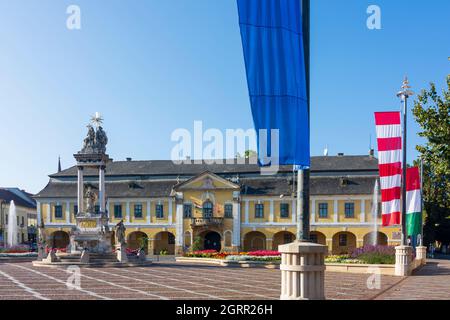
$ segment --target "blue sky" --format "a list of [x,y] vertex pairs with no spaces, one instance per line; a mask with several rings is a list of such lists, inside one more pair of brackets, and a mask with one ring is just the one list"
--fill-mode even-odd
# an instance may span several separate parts
[[[132,159],[169,159],[174,144],[169,138],[175,128],[192,129],[194,120],[202,120],[205,128],[249,128],[253,126],[247,92],[245,73],[235,0],[136,0],[132,1],[44,0],[0,0],[0,169],[0,186],[20,186],[36,193],[49,181],[47,175],[56,172],[58,154],[65,168],[74,164],[73,154],[80,149],[89,117],[98,110],[105,118],[104,126],[109,136],[108,152],[114,160]],[[434,80],[441,89],[450,68],[450,22],[448,15],[450,4],[448,0],[419,1],[413,0],[348,0],[344,1],[312,0],[312,95],[312,155],[320,155],[328,143],[331,155],[341,152],[348,154],[364,154],[368,152],[370,135],[375,146],[374,111],[400,110],[400,102],[395,96],[406,73],[417,92]],[[373,3],[382,9],[382,30],[369,31],[366,26],[366,8]],[[82,30],[73,31],[66,29],[66,8],[72,4],[80,5]],[[409,160],[415,157],[414,145],[422,141],[417,137],[418,128],[410,113]]]

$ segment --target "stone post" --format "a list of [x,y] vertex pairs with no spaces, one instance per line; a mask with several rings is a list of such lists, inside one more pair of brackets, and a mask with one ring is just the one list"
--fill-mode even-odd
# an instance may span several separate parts
[[89,263],[90,259],[90,255],[88,249],[83,249],[80,260],[81,263],[87,263],[85,264]]
[[282,262],[280,267],[281,273],[281,300],[325,300],[325,288],[324,284],[325,268],[324,260],[328,250],[327,246],[306,242],[296,241],[293,243],[279,246],[279,251],[282,255]]
[[78,212],[75,214],[77,214],[80,212],[84,212],[84,207],[83,209],[84,202],[83,204],[84,192],[84,185],[83,172],[83,168],[82,166],[78,166],[78,189],[77,202]]
[[412,252],[413,248],[410,246],[397,246],[396,248],[395,246],[396,254],[395,275],[398,276],[408,276],[411,274]]
[[426,260],[427,248],[424,246],[419,246],[417,247],[416,248],[416,259],[420,260],[421,261],[421,265],[425,265],[426,264]]
[[126,250],[126,245],[124,244],[117,244],[116,248],[117,260],[120,262],[127,262],[128,260]]

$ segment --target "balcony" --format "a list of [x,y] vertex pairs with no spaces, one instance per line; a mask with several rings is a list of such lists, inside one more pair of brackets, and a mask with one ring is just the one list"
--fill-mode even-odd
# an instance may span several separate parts
[[212,217],[210,218],[192,218],[191,221],[191,226],[194,227],[214,226],[219,226],[223,224],[223,222],[224,218],[220,217]]

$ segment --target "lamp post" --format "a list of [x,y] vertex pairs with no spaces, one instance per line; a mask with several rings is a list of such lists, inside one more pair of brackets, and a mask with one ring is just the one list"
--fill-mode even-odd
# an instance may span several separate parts
[[397,93],[397,97],[401,99],[403,103],[403,142],[402,146],[403,151],[402,186],[402,201],[401,212],[402,234],[402,245],[405,246],[407,245],[406,214],[406,187],[407,165],[407,147],[407,116],[408,108],[407,106],[408,98],[414,95],[414,92],[410,90],[409,82],[407,77],[405,77],[401,90]]

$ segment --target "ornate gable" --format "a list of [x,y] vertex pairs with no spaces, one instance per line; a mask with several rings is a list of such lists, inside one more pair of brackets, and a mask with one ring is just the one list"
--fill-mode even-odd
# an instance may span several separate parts
[[191,190],[221,190],[219,189],[226,190],[239,190],[240,186],[217,175],[208,171],[207,171],[175,186],[174,189],[176,191]]

